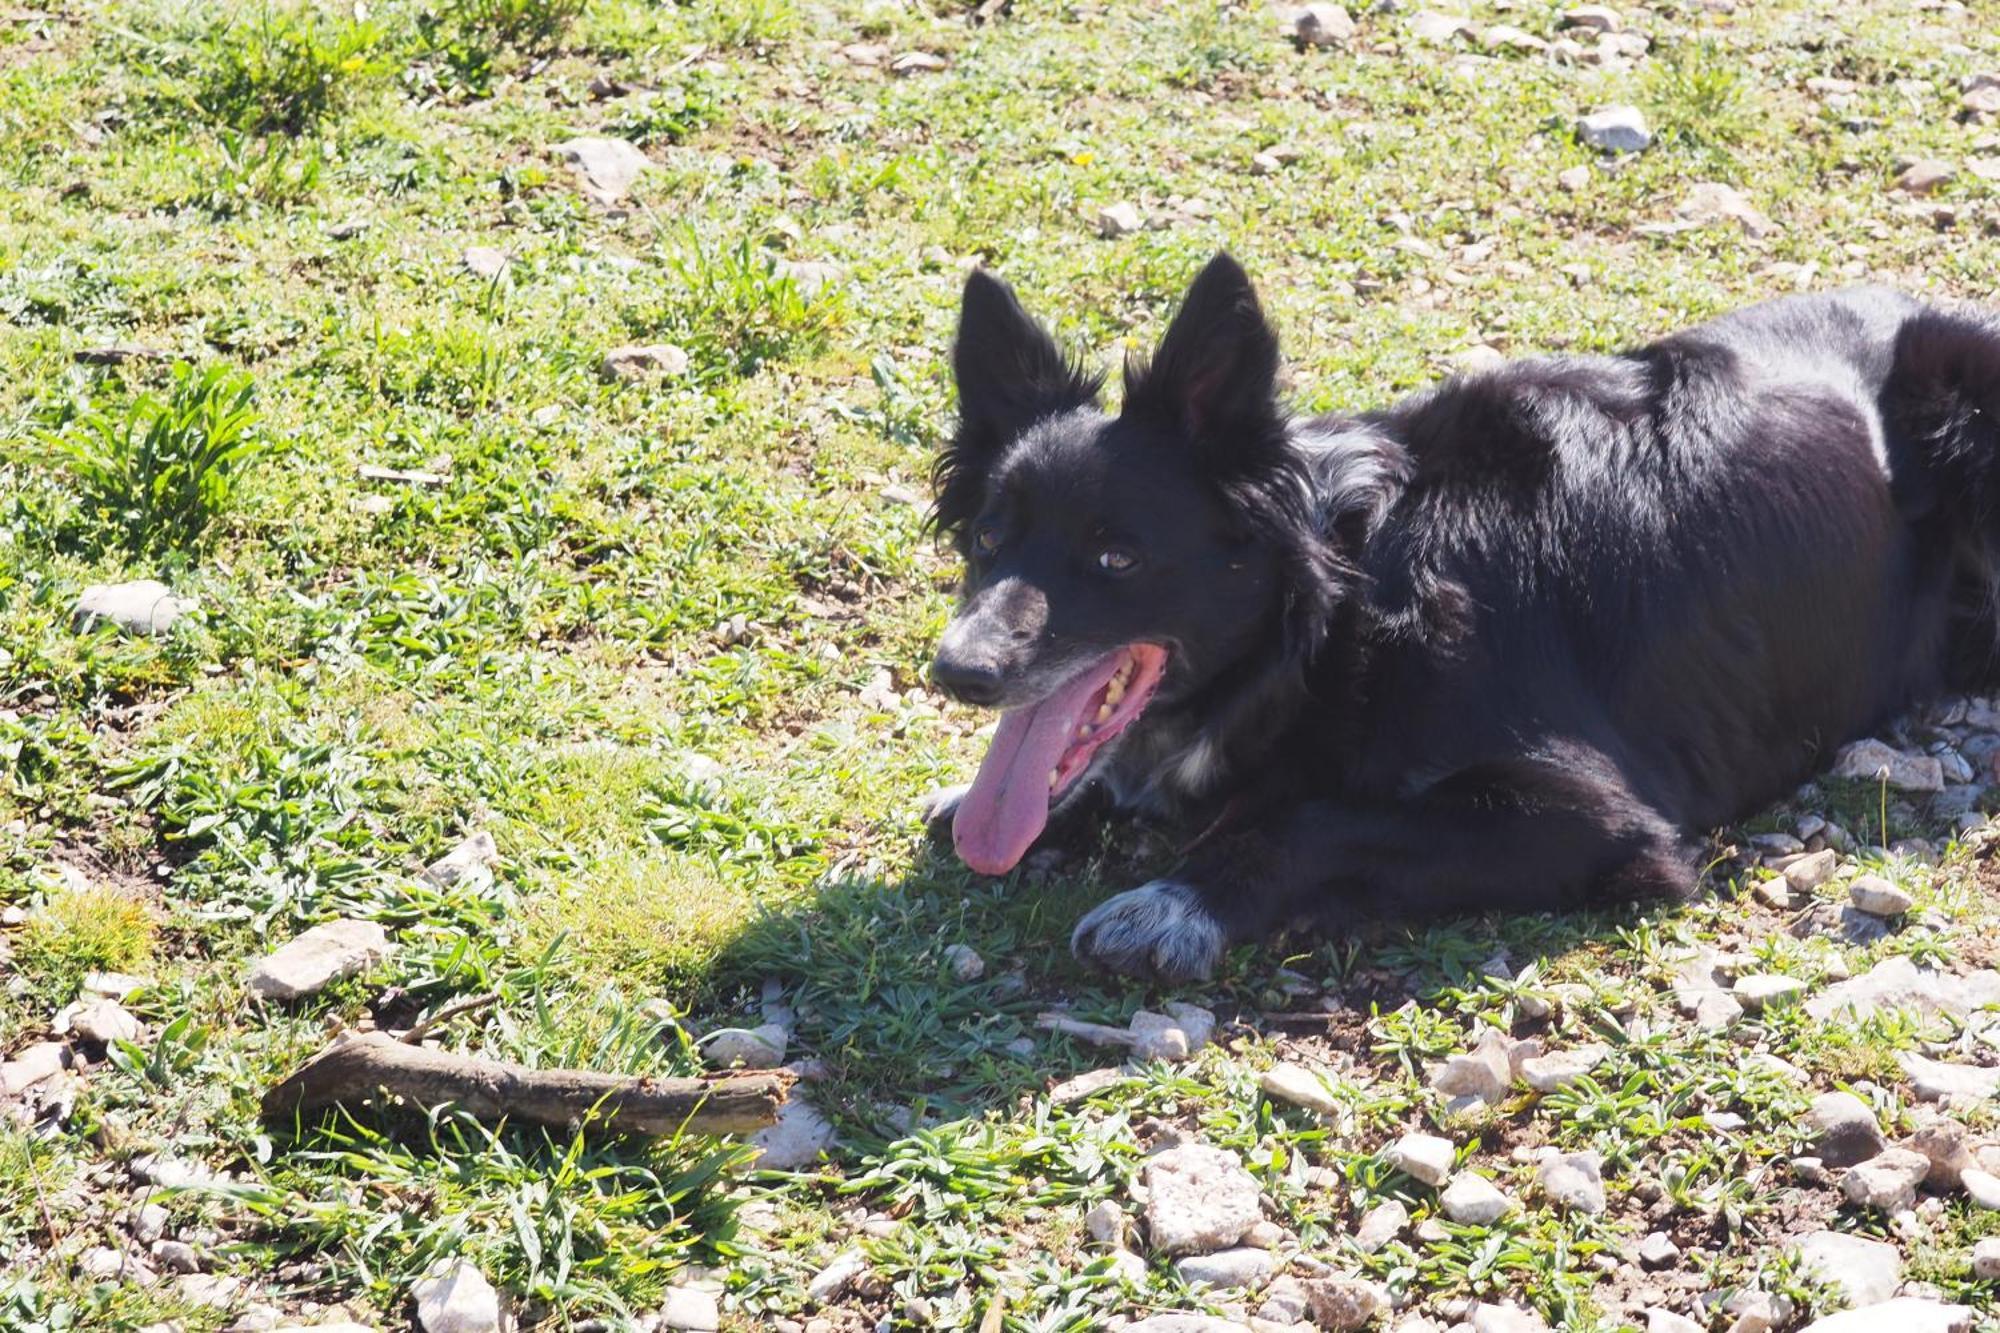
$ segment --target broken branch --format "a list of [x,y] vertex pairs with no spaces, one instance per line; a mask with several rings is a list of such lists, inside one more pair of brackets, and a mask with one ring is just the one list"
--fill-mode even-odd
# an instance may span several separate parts
[[336,1041],[266,1093],[260,1104],[265,1117],[278,1118],[389,1093],[426,1107],[452,1103],[481,1119],[513,1118],[560,1128],[589,1123],[612,1130],[668,1136],[686,1130],[708,1134],[749,1132],[772,1124],[787,1097],[791,1076],[778,1072],[699,1078],[665,1079],[566,1069],[535,1069],[512,1063],[474,1058],[404,1043],[385,1033],[373,1032]]

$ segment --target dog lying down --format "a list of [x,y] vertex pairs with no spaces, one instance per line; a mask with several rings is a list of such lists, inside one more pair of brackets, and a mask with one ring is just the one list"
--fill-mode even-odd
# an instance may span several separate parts
[[1938,311],[1883,289],[1793,297],[1755,306],[1620,355],[1534,358],[1455,378],[1377,413],[1293,420],[1274,399],[1278,346],[1244,271],[1225,254],[1198,275],[1151,362],[1128,361],[1120,413],[1100,410],[1100,380],[1069,360],[995,276],[971,274],[953,355],[961,422],[935,468],[937,523],[966,560],[962,602],[936,653],[934,680],[962,702],[1004,710],[975,781],[934,806],[968,867],[995,876],[1013,868],[1054,823],[1097,805],[1172,820],[1200,838],[1177,870],[1091,910],[1072,935],[1079,958],[1168,982],[1208,977],[1226,948],[1299,917],[1545,909],[1692,892],[1701,833],[1781,796],[1870,725],[1933,693],[1986,682],[1995,663],[2000,564],[2000,323]]

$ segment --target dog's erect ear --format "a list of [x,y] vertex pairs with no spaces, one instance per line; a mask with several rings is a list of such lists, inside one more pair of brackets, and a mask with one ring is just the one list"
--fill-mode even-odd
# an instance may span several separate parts
[[1152,361],[1127,360],[1125,413],[1150,415],[1186,433],[1207,451],[1232,451],[1269,440],[1283,420],[1275,405],[1275,380],[1279,365],[1278,340],[1265,319],[1249,277],[1234,259],[1224,252],[1211,260],[1194,280]]
[[1034,423],[1052,414],[1092,405],[1102,381],[1065,356],[1047,331],[1029,316],[1006,283],[980,268],[966,278],[952,364],[959,396],[959,430],[939,459],[933,474],[938,498],[934,522],[949,535],[976,515],[986,470],[1000,450]]

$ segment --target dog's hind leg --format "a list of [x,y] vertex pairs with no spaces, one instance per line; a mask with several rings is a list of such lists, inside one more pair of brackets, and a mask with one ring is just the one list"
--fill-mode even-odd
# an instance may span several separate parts
[[1071,942],[1078,957],[1124,972],[1177,982],[1209,976],[1229,943],[1260,938],[1296,915],[1414,915],[1473,910],[1544,911],[1638,897],[1685,896],[1695,883],[1692,848],[1670,822],[1635,798],[1601,757],[1569,749],[1562,756],[1502,761],[1463,770],[1407,801],[1375,807],[1306,802],[1205,847],[1172,875],[1110,899],[1081,920]]

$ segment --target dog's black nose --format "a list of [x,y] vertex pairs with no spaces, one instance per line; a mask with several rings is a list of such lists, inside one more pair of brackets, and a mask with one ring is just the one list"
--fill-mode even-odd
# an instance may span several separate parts
[[1004,679],[997,665],[989,661],[970,660],[940,653],[932,664],[931,675],[934,682],[948,694],[964,703],[981,706],[989,706],[999,701],[1004,689]]

